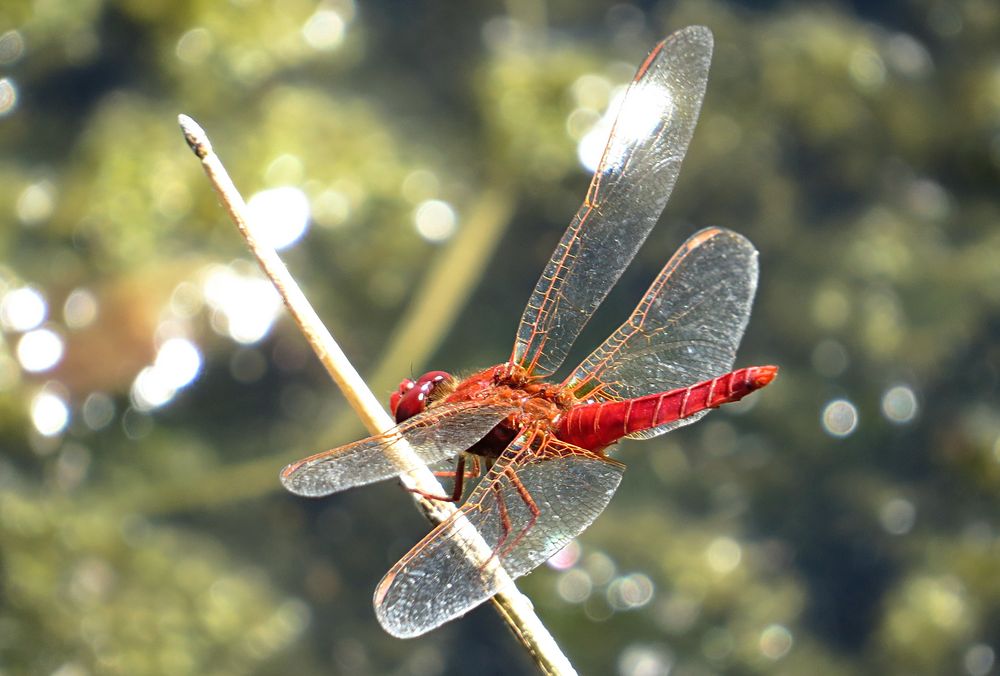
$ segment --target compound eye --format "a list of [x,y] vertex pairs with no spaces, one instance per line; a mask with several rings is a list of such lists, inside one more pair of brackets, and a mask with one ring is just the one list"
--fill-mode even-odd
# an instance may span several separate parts
[[390,397],[390,411],[394,418],[396,418],[398,407],[401,399],[416,386],[416,382],[410,379],[404,379],[400,384],[396,392],[392,393]]
[[393,394],[390,400],[390,406],[396,422],[400,423],[424,411],[430,403],[433,391],[444,381],[451,381],[452,377],[448,373],[441,371],[432,371],[422,376],[404,392],[403,386],[407,381],[401,384],[400,392]]

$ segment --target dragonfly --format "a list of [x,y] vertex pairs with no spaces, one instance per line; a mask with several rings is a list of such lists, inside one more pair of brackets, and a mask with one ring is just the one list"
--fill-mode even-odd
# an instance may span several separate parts
[[[402,381],[389,400],[396,425],[392,430],[291,463],[279,475],[286,489],[298,495],[317,497],[397,476],[408,469],[390,456],[394,445],[405,439],[419,461],[431,465],[458,458],[446,475],[454,479],[452,494],[425,496],[437,500],[461,503],[466,481],[487,472],[454,515],[437,526],[384,575],[374,594],[375,613],[385,630],[398,637],[418,636],[469,611],[498,592],[505,581],[531,572],[578,536],[602,513],[621,481],[625,465],[608,456],[608,449],[623,438],[648,439],[698,420],[713,408],[738,400],[773,381],[777,366],[733,368],[737,348],[747,325],[758,276],[757,251],[744,236],[715,226],[694,233],[667,262],[628,319],[561,382],[551,382],[580,331],[626,268],[660,216],[671,193],[696,124],[707,83],[714,38],[707,28],[693,25],[670,35],[650,52],[624,95],[603,156],[582,204],[548,262],[523,311],[510,359],[462,379],[440,370]],[[476,529],[497,566],[486,566],[469,556],[468,527]]]

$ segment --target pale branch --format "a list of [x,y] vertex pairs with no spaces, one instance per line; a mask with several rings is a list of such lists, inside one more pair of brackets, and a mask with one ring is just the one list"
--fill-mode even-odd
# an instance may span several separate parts
[[[187,143],[198,158],[221,201],[267,277],[271,280],[307,341],[370,433],[379,434],[389,431],[394,423],[323,324],[274,249],[258,240],[249,228],[246,205],[200,126],[188,116],[180,115],[178,120]],[[576,674],[574,669],[534,611],[531,602],[509,579],[493,599],[494,606],[542,671],[549,674]],[[430,470],[425,468],[400,474],[400,482],[411,494],[420,509],[431,522],[437,524],[452,516],[457,509],[451,504],[422,498],[418,492],[439,496],[445,492]],[[491,549],[479,536],[464,545],[471,565],[481,568],[500,567]],[[404,443],[393,444],[393,460],[401,466],[411,467],[420,466],[412,450]],[[459,528],[462,533],[471,529]]]

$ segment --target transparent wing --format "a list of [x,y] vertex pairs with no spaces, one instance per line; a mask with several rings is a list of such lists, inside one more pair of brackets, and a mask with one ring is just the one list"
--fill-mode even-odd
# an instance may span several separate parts
[[713,44],[710,30],[695,25],[674,33],[656,47],[640,67],[622,103],[607,146],[584,201],[555,250],[535,288],[522,315],[511,360],[537,375],[546,376],[558,369],[579,332],[625,269],[662,213],[674,185],[698,117],[706,85]]
[[[691,236],[666,264],[627,321],[573,371],[564,383],[578,398],[586,399],[592,391],[597,398],[626,399],[688,386],[729,372],[748,321],[758,276],[757,252],[749,240],[734,232],[719,228],[706,228]],[[699,419],[705,412],[630,436],[634,438],[649,438]]]
[[[438,526],[388,571],[376,590],[375,609],[380,622],[389,633],[401,637],[417,636],[469,611],[499,591],[505,579],[493,568],[475,566],[465,554],[468,540],[477,531],[498,557],[509,578],[516,578],[534,569],[561,549],[595,520],[618,487],[624,465],[551,438],[541,451],[520,450],[515,440],[460,509],[466,520],[449,519]],[[528,499],[539,509],[535,519]]]
[[288,491],[302,496],[317,497],[390,478],[417,467],[398,467],[387,454],[394,445],[405,439],[422,463],[427,464],[438,462],[466,450],[516,409],[510,406],[486,405],[476,402],[459,402],[435,407],[402,423],[385,434],[374,436],[337,448],[314,455],[286,466],[280,473],[280,480]]

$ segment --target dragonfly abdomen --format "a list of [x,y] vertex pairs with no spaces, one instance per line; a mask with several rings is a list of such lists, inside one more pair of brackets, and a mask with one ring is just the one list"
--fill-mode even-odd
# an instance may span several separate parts
[[600,450],[628,435],[682,419],[704,410],[740,400],[750,393],[767,385],[776,376],[777,366],[761,366],[744,368],[688,387],[626,400],[594,403],[573,407],[559,422],[558,436],[565,441],[590,450]]

